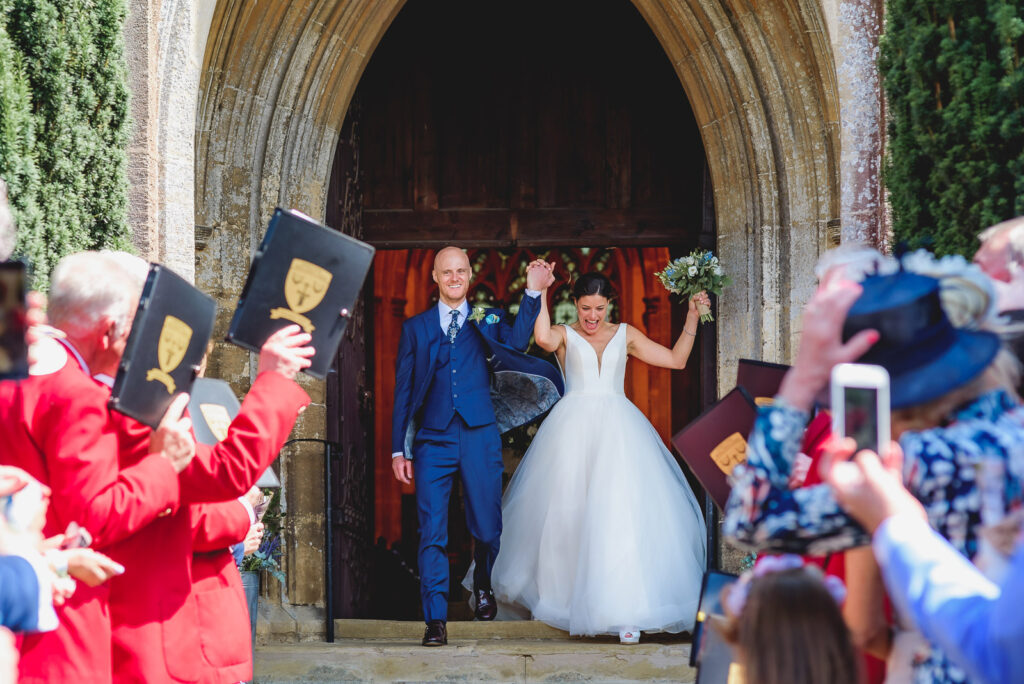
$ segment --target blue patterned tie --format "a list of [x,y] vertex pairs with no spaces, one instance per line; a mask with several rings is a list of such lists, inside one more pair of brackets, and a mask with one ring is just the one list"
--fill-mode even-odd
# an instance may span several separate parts
[[447,336],[451,344],[454,343],[457,335],[459,331],[459,327],[457,321],[460,313],[459,310],[451,310],[451,321],[447,329]]

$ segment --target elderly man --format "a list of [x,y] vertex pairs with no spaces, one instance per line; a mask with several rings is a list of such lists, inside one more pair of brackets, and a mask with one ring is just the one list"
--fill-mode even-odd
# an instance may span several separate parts
[[[1024,324],[1024,215],[995,225],[978,234],[981,245],[974,257],[974,261],[992,279],[996,289],[998,310],[1012,325],[1006,336],[1007,345],[1020,360],[1024,361],[1024,333],[1020,329]],[[1017,390],[1024,393],[1024,384]]]
[[[309,344],[311,337],[293,325],[276,332],[262,347],[256,379],[225,439],[214,447],[198,445],[196,456],[179,475],[181,507],[168,508],[163,515],[106,549],[112,558],[126,567],[125,574],[111,581],[109,599],[112,634],[113,682],[162,682],[237,681],[251,666],[246,651],[241,662],[218,660],[210,664],[204,656],[224,654],[218,643],[226,638],[218,628],[246,606],[241,600],[224,602],[230,592],[193,592],[193,551],[233,535],[241,515],[250,520],[235,498],[245,494],[278,453],[310,397],[295,383],[295,375],[308,366],[315,351]],[[111,414],[118,441],[120,468],[127,470],[144,461],[161,435],[125,415]],[[145,281],[147,266],[141,259],[122,253],[110,254],[131,277],[131,290],[137,298]],[[109,387],[116,367],[93,373],[96,380]],[[225,505],[197,506],[205,502],[229,502]],[[187,399],[183,394],[175,402]]]
[[[1024,215],[992,226],[978,235],[981,245],[974,257],[974,262],[980,266],[984,272],[994,280],[997,287],[998,303],[1000,312],[1024,311]],[[1024,319],[1024,313],[1019,317]]]
[[[72,521],[91,531],[95,547],[105,549],[137,531],[179,503],[178,475],[191,461],[195,450],[186,422],[179,419],[183,406],[166,416],[144,456],[129,468],[119,468],[117,435],[112,431],[107,405],[108,392],[91,378],[93,373],[114,374],[123,351],[140,292],[140,284],[111,257],[95,252],[68,256],[55,269],[52,280],[50,315],[52,323],[67,336],[47,340],[45,352],[39,356],[28,380],[0,382],[0,463],[19,466],[51,488],[53,493],[44,532],[48,537],[63,532]],[[111,677],[111,634],[107,612],[108,585],[93,587],[81,586],[59,611],[60,625],[54,632],[26,637],[22,645],[21,682],[109,682]]]

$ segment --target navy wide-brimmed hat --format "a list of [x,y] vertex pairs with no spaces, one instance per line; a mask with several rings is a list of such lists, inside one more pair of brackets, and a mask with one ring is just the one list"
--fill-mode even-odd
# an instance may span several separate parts
[[891,408],[900,408],[922,404],[940,397],[972,380],[990,364],[999,350],[1000,340],[995,333],[958,329],[951,324],[941,306],[939,281],[933,278],[903,271],[894,274],[869,276],[862,282],[863,292],[847,314],[843,330],[844,341],[866,328],[880,332],[879,341],[857,361],[884,366],[890,375]]

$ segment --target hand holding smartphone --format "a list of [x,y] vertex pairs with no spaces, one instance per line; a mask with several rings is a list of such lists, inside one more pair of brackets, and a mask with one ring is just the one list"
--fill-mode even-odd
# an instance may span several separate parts
[[890,381],[888,373],[883,367],[875,365],[848,363],[835,365],[831,374],[831,404],[833,432],[837,437],[851,437],[856,441],[857,450],[870,449],[881,456],[886,453],[891,439],[890,424]]

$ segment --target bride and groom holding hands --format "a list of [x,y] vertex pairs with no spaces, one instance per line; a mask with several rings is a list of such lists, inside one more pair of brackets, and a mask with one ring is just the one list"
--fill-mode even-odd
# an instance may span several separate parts
[[[578,321],[571,325],[552,325],[545,292],[555,282],[554,265],[535,259],[527,268],[526,294],[512,322],[504,311],[472,312],[466,300],[473,272],[465,251],[447,246],[435,255],[433,277],[439,288],[439,304],[404,322],[397,356],[392,438],[392,466],[397,480],[415,483],[420,538],[418,557],[425,628],[424,647],[447,644],[448,568],[448,504],[455,475],[462,478],[468,527],[475,541],[472,580],[476,618],[493,621],[500,601],[525,609],[535,618],[576,635],[617,634],[624,643],[636,643],[642,630],[676,632],[692,628],[705,562],[705,528],[698,504],[680,468],[649,421],[624,395],[625,366],[629,355],[654,366],[683,369],[690,354],[699,327],[696,303],[708,301],[704,292],[691,299],[681,336],[670,350],[629,325],[607,322],[608,305],[615,296],[610,282],[597,272],[581,276],[572,287]],[[511,405],[518,425],[548,409],[556,400],[502,497],[502,431]],[[500,401],[497,415],[491,393],[496,376],[525,377],[535,406],[523,408],[522,401]],[[556,354],[562,374],[545,361],[524,355],[532,334],[539,347]]]

